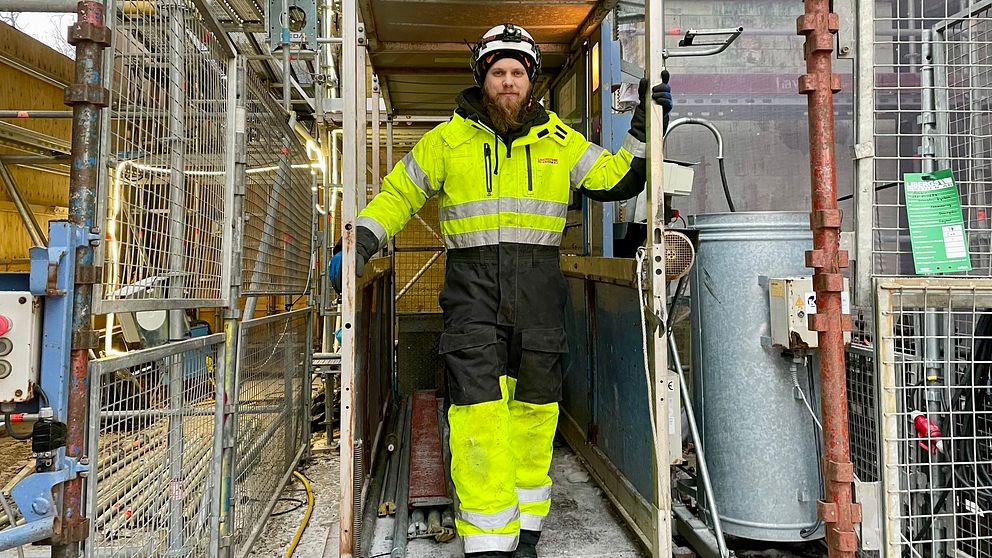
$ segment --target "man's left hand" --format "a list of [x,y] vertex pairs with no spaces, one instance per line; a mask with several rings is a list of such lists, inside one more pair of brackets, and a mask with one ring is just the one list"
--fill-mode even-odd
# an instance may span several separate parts
[[[670,75],[667,69],[662,72],[662,82],[652,87],[651,94],[652,100],[657,104],[663,107],[663,114],[667,117],[673,108],[674,104],[671,88],[669,84]],[[641,81],[646,85],[647,79]]]
[[[649,83],[648,78],[642,78],[639,83],[638,96],[640,100],[633,113],[631,123],[630,132],[633,138],[645,143],[646,109],[643,101],[648,91]],[[663,108],[664,124],[666,130],[669,115],[674,105],[671,89],[668,83],[670,75],[666,69],[662,73],[662,81],[651,88],[651,100]]]
[[[662,82],[654,85],[651,89],[651,98],[654,103],[663,107],[663,115],[667,117],[674,106],[674,102],[671,88],[669,84],[670,75],[667,69],[662,72]],[[647,78],[642,78],[639,84],[639,99],[644,99],[649,83]]]

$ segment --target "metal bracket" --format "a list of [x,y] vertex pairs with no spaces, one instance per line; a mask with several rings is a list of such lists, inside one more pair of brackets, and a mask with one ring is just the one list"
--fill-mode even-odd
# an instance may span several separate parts
[[365,27],[363,24],[359,24],[357,28],[357,44],[362,46],[366,45],[367,41]]
[[103,25],[96,25],[89,22],[81,21],[72,25],[68,31],[67,42],[71,45],[76,46],[82,42],[92,42],[102,47],[109,47],[111,44],[112,33],[110,29]]
[[88,329],[84,329],[72,333],[72,339],[71,348],[76,349],[94,349],[99,347],[99,331]]
[[856,527],[859,533],[859,537],[861,550],[870,551],[876,551],[881,550],[882,543],[881,486],[880,482],[866,482],[855,479],[855,501],[862,506],[862,520]]
[[864,159],[873,158],[875,155],[873,142],[864,142],[856,144],[851,147],[851,154],[852,160],[858,161]]
[[92,285],[97,283],[102,274],[102,268],[94,265],[84,265],[77,263],[76,270],[76,284]]
[[[719,54],[726,50],[744,31],[743,27],[735,28],[707,29],[698,30],[694,29],[687,30],[683,38],[679,42],[677,49],[665,49],[663,53],[664,58],[709,56]],[[696,42],[697,37],[722,37],[719,41]]]
[[[69,233],[71,237],[70,242],[71,246],[62,246],[50,242],[49,247],[36,246],[29,249],[30,259],[32,263],[29,279],[31,293],[37,296],[64,296],[70,287],[64,273],[60,274],[61,265],[68,251],[73,248],[86,245],[92,238],[99,238],[94,235],[85,233],[82,228],[77,227]],[[97,268],[90,267],[95,274]],[[72,278],[75,282],[75,272]]]
[[856,51],[857,31],[857,20],[856,9],[854,0],[833,0],[833,11],[838,15],[839,23],[839,28],[837,34],[837,57],[843,59],[853,59]]
[[80,476],[85,476],[90,470],[89,465],[85,458],[78,460],[66,455],[63,467],[54,471],[33,473],[18,483],[11,491],[12,497],[28,523],[39,521],[48,517],[54,517],[57,509],[52,490],[59,485]]
[[65,87],[64,98],[64,104],[71,106],[82,103],[88,103],[102,108],[110,105],[110,94],[109,90],[99,85],[93,85],[85,84],[81,85],[77,84]]
[[29,278],[30,290],[35,296],[64,296],[66,292],[65,288],[59,288],[59,266],[66,253],[64,249],[36,246],[29,249],[30,258],[33,264]]

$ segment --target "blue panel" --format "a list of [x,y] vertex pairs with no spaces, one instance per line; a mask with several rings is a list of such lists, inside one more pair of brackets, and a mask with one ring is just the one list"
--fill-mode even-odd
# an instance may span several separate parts
[[[633,112],[619,113],[613,112],[613,89],[622,83],[621,58],[621,44],[613,39],[613,32],[615,12],[610,11],[600,28],[600,43],[601,91],[600,99],[601,131],[600,144],[615,153],[619,149],[630,126]],[[614,257],[614,233],[613,224],[616,218],[616,202],[603,203],[603,225],[602,229],[603,241],[603,257]]]
[[654,501],[653,465],[651,431],[647,389],[644,370],[639,310],[636,291],[631,288],[596,282],[597,376],[597,415],[599,419],[598,446],[649,503]]
[[29,291],[29,273],[25,272],[5,272],[0,274],[0,291]]
[[588,317],[586,307],[585,281],[577,278],[567,278],[570,301],[566,309],[566,325],[569,347],[569,353],[565,356],[562,409],[575,421],[584,432],[588,433],[593,420],[590,398],[591,374],[589,346]]

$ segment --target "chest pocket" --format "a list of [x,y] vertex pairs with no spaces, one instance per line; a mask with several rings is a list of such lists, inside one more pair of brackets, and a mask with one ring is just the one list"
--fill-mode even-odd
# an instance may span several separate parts
[[528,197],[537,197],[543,199],[559,201],[567,201],[569,188],[567,162],[564,157],[564,152],[556,143],[544,141],[526,145],[524,150],[525,154],[523,194]]
[[450,149],[448,153],[446,164],[447,175],[446,180],[447,194],[456,203],[481,199],[491,195],[495,189],[491,173],[491,154],[489,158],[490,167],[487,174],[487,162],[486,151],[491,151],[491,147],[487,143],[468,141]]

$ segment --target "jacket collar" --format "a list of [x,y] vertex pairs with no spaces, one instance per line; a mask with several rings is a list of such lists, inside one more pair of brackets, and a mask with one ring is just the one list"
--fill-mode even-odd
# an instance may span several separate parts
[[[480,87],[475,86],[462,91],[456,98],[457,107],[454,113],[465,119],[480,123],[495,133],[491,120],[482,103],[482,91]],[[523,124],[519,129],[498,135],[508,143],[516,139],[527,135],[533,127],[541,126],[548,123],[550,119],[549,114],[540,103],[534,102],[524,118]]]

